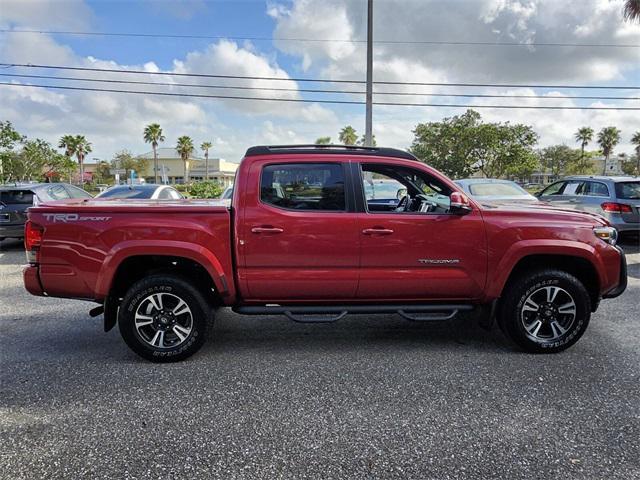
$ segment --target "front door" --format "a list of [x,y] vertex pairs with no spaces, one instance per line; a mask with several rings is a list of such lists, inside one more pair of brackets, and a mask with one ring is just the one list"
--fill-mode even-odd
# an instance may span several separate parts
[[291,301],[346,301],[354,299],[358,277],[359,231],[353,208],[348,200],[346,167],[350,164],[334,161],[307,161],[280,163],[274,158],[260,162],[254,162],[249,175],[251,184],[246,188],[239,250],[240,254],[238,276],[246,301],[277,303]]
[[[360,193],[365,196],[364,212],[357,215],[361,241],[361,272],[357,295],[360,300],[391,301],[449,300],[479,298],[482,294],[487,274],[487,244],[481,213],[476,209],[463,216],[449,212],[449,196],[452,189],[422,169],[377,163],[362,165],[363,188]],[[387,189],[389,198],[371,198],[371,183],[395,186]],[[396,191],[399,196],[406,194],[400,200],[396,200]],[[399,182],[406,190],[396,188]],[[380,205],[388,205],[385,212]]]

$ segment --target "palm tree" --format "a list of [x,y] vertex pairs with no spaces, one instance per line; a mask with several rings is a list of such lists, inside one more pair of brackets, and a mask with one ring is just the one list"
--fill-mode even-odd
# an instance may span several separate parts
[[636,158],[636,175],[640,175],[640,131],[636,131],[632,137],[631,142],[635,146]]
[[212,142],[206,141],[201,144],[200,148],[203,150],[205,158],[205,180],[208,181],[209,177],[209,172],[208,168],[209,162],[209,149],[213,146]]
[[188,136],[182,136],[178,138],[176,148],[182,159],[184,166],[184,184],[188,183],[188,160],[194,150],[193,140]]
[[59,148],[63,148],[65,151],[65,156],[70,157],[75,154],[75,137],[72,135],[65,135],[60,138],[58,146]]
[[348,125],[341,130],[339,134],[339,139],[342,144],[347,145],[355,145],[358,139],[357,134],[355,130],[352,126]]
[[621,131],[618,128],[611,126],[602,129],[598,134],[597,140],[602,150],[605,160],[603,168],[603,175],[606,174],[606,166],[615,146],[619,143]]
[[581,147],[581,160],[580,164],[582,174],[584,171],[586,166],[585,163],[585,149],[589,143],[593,138],[594,130],[590,127],[582,127],[575,133],[575,140],[580,143]]
[[87,153],[90,153],[92,150],[92,144],[82,135],[75,135],[75,154],[78,160],[80,168],[80,185],[84,185],[84,159]]
[[153,123],[146,126],[143,134],[145,143],[151,143],[153,151],[154,161],[154,180],[157,185],[158,182],[158,167],[157,148],[159,143],[165,140],[162,129],[160,125],[156,123]]
[[631,21],[640,20],[640,0],[626,0],[623,10],[623,15],[625,20]]

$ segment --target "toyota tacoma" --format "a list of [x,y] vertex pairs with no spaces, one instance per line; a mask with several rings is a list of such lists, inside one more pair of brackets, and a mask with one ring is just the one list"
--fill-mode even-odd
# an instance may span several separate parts
[[34,295],[83,299],[99,304],[89,312],[93,316],[103,315],[106,332],[118,324],[123,339],[134,352],[151,361],[165,362],[185,359],[201,348],[217,307],[231,307],[235,312],[248,315],[285,315],[295,321],[330,322],[349,314],[396,313],[411,321],[445,321],[464,311],[477,310],[487,327],[495,317],[500,327],[519,347],[528,352],[559,352],[574,344],[584,333],[601,299],[619,296],[626,287],[626,258],[616,245],[617,231],[600,215],[564,210],[549,206],[485,205],[465,195],[456,184],[406,151],[384,148],[297,145],[250,147],[238,169],[231,201],[181,200],[177,201],[76,199],[43,203],[29,208],[24,240],[28,262],[23,272],[26,289]]

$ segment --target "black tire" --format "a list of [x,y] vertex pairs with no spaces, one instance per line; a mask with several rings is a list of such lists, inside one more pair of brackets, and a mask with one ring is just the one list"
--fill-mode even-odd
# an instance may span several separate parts
[[525,274],[513,280],[505,289],[498,312],[498,319],[501,330],[523,350],[533,353],[553,353],[565,350],[578,341],[587,329],[591,313],[591,300],[586,288],[577,278],[566,272],[553,269],[544,269]]
[[200,292],[186,280],[180,277],[162,274],[147,277],[133,284],[127,292],[120,306],[118,314],[118,324],[121,335],[128,346],[140,356],[150,361],[164,363],[184,360],[198,351],[205,341],[209,317],[212,315],[212,311]]

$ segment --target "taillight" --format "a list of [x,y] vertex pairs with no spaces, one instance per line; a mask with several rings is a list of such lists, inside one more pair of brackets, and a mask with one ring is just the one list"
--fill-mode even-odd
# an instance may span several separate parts
[[623,204],[612,202],[606,202],[601,205],[601,207],[604,212],[615,213],[632,213],[632,209],[630,205]]
[[38,263],[38,252],[42,242],[43,231],[43,227],[29,220],[25,224],[25,249],[28,263]]

